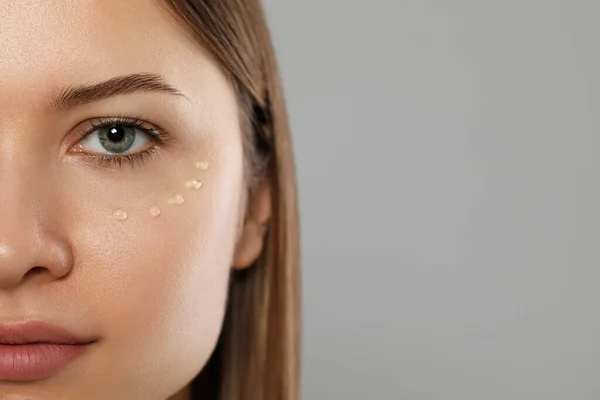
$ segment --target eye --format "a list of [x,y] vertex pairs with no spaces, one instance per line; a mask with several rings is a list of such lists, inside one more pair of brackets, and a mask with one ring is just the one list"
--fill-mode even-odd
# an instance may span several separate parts
[[123,115],[115,117],[99,118],[82,123],[76,130],[80,137],[79,142],[70,148],[69,152],[77,154],[87,161],[103,167],[108,167],[113,165],[120,166],[127,164],[134,166],[157,158],[168,145],[174,141],[174,137],[163,129],[141,117]]
[[141,128],[129,124],[119,123],[109,123],[109,124],[97,126],[89,133],[84,138],[77,147],[79,151],[83,151],[88,153],[124,155],[134,153],[144,148],[151,140],[148,134],[144,132]]

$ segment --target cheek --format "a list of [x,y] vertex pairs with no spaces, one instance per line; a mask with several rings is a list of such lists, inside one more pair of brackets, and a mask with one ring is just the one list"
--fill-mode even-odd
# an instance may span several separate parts
[[[64,201],[69,211],[76,265],[73,271],[74,292],[79,296],[79,302],[90,306],[103,332],[105,351],[97,353],[95,367],[101,378],[97,384],[130,385],[138,379],[144,382],[144,390],[173,391],[182,386],[198,372],[213,350],[221,327],[226,299],[228,279],[238,225],[240,198],[243,188],[241,143],[213,147],[213,151],[188,155],[174,162],[161,161],[159,168],[149,168],[150,172],[124,172],[121,180],[115,171],[113,181],[108,181],[103,173],[91,179],[89,170],[74,168],[70,178],[84,183]],[[152,388],[147,382],[155,382],[159,386]]]

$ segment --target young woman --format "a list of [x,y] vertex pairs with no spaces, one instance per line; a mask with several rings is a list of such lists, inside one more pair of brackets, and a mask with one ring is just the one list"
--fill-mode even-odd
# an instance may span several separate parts
[[24,1],[0,0],[0,398],[20,399],[227,400],[294,400],[298,399],[299,286],[297,205],[293,160],[285,108],[273,50],[259,0],[48,0]]

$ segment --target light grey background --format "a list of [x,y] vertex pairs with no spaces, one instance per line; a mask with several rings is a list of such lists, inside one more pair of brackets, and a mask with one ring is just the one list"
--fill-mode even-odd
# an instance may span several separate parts
[[598,250],[600,219],[599,160],[600,52],[600,3],[596,0],[305,0],[299,1],[265,0],[287,93],[297,155],[302,218],[304,335],[303,400],[426,399],[600,399],[600,258]]

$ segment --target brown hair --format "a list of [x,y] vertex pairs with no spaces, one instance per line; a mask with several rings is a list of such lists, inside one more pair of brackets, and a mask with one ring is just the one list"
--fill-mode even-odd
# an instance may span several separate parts
[[274,52],[260,0],[166,0],[167,7],[198,41],[211,52],[237,92],[243,131],[248,188],[251,192],[259,182],[266,180],[270,184],[273,208],[263,253],[251,268],[233,273],[224,325],[216,348],[204,369],[193,382],[193,399],[215,400],[297,400],[299,389],[299,327],[300,323],[298,218],[295,174],[293,156],[284,100]]

